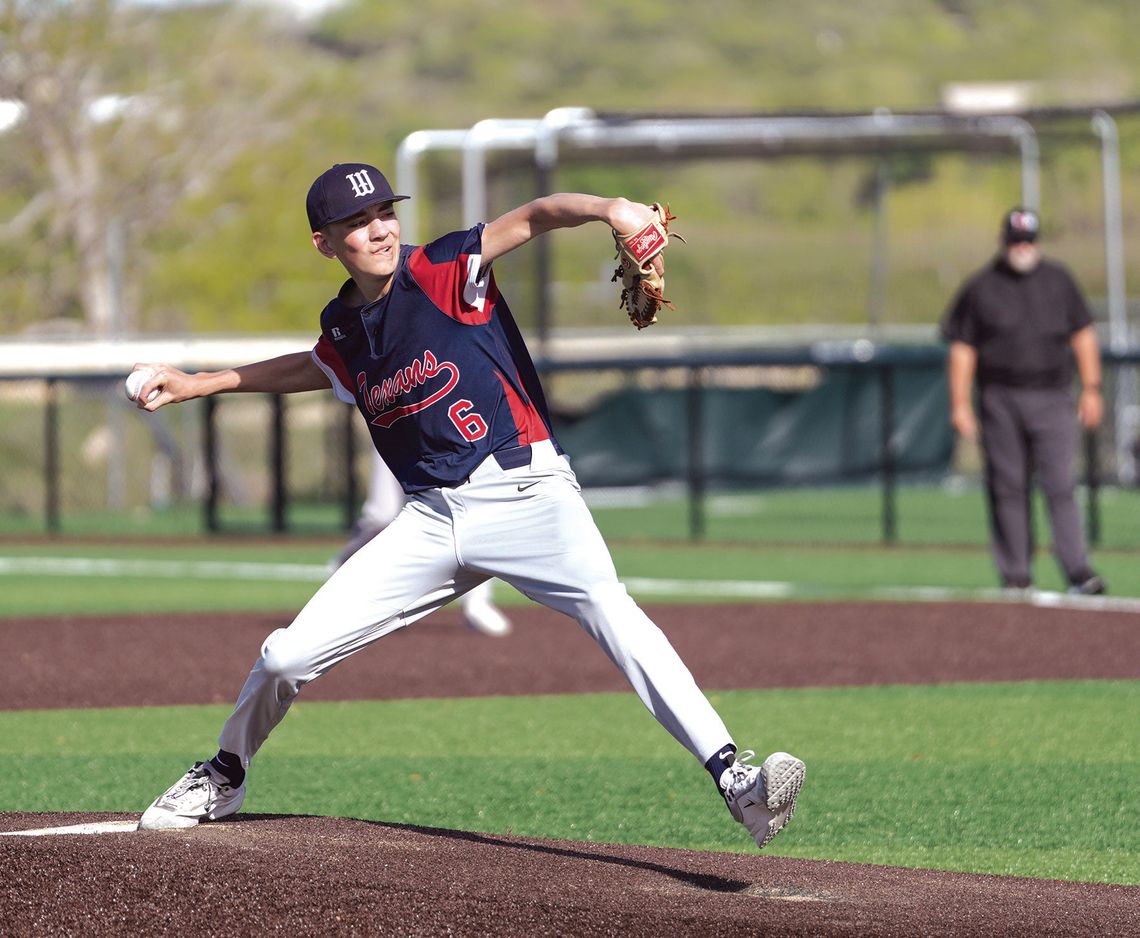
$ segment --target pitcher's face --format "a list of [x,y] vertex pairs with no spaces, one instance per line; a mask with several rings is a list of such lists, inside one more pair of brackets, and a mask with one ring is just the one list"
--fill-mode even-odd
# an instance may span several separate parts
[[400,227],[393,203],[387,202],[370,206],[353,216],[330,224],[324,229],[313,234],[313,242],[320,252],[328,257],[338,259],[354,279],[361,277],[371,281],[386,281],[394,274],[398,263],[400,243]]

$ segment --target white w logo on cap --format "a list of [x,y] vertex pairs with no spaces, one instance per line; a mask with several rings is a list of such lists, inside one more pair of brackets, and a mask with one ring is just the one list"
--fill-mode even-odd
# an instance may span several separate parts
[[375,187],[366,169],[347,174],[346,178],[352,186],[355,197],[360,197],[371,194],[375,191]]

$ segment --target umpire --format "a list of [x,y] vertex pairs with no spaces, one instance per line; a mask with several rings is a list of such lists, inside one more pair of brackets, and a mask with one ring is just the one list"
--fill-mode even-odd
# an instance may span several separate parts
[[[1075,493],[1078,431],[1072,408],[1072,364],[1075,360],[1082,386],[1076,411],[1080,424],[1092,431],[1103,417],[1100,353],[1090,313],[1076,281],[1062,264],[1043,258],[1037,244],[1040,220],[1034,211],[1018,208],[1007,213],[1002,222],[1000,252],[991,263],[971,276],[962,286],[942,321],[942,336],[950,343],[947,367],[952,424],[956,432],[968,440],[980,439],[984,459],[993,557],[1004,588],[1026,589],[1032,586],[1031,478],[1034,474],[1047,502],[1056,558],[1073,594],[1102,594],[1107,586],[1090,566]],[[978,386],[979,420],[971,397],[975,378]]]

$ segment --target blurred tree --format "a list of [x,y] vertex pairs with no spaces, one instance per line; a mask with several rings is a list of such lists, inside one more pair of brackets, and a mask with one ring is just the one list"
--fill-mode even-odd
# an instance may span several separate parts
[[8,323],[65,319],[93,334],[110,334],[132,323],[132,301],[151,252],[137,249],[159,236],[182,198],[203,193],[242,155],[280,140],[303,113],[292,102],[303,72],[281,47],[291,39],[259,9],[229,4],[181,6],[163,10],[117,0],[0,0],[0,98],[9,100],[18,117],[5,142],[3,162],[16,191],[5,194],[0,235],[8,244],[5,272],[21,280],[19,310],[5,313]]

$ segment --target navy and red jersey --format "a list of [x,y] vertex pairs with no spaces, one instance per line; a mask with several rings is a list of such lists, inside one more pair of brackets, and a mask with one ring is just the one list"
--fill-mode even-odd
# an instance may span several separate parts
[[330,379],[337,398],[356,405],[368,423],[377,451],[408,494],[430,488],[458,486],[490,453],[553,438],[547,406],[534,365],[507,304],[498,291],[490,266],[481,266],[482,223],[470,230],[453,232],[423,246],[401,245],[398,265],[387,294],[359,308],[342,302],[353,283],[349,280],[321,313],[321,335],[312,356]]

